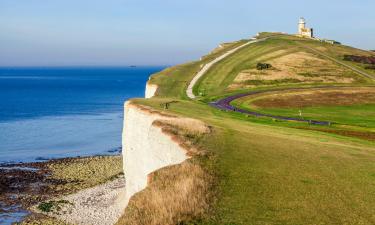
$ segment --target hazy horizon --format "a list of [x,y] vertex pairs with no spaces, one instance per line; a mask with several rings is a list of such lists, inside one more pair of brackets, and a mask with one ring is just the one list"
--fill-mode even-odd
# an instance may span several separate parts
[[93,1],[83,0],[78,2],[73,0],[59,1],[54,0],[50,1],[33,0],[18,2],[10,0],[0,0],[0,67],[117,67],[133,65],[141,66],[172,65],[194,60],[207,53],[221,43],[250,37],[261,31],[278,31],[296,34],[298,18],[302,16],[306,18],[309,27],[314,28],[315,36],[337,40],[346,45],[369,50],[375,48],[373,38],[375,34],[375,16],[372,12],[375,7],[375,1],[364,0],[360,3],[348,0],[342,0],[305,2],[292,0],[282,1],[271,0],[266,4],[262,1],[235,0],[230,2],[220,2],[211,0],[201,1],[194,0],[190,1],[126,0]]

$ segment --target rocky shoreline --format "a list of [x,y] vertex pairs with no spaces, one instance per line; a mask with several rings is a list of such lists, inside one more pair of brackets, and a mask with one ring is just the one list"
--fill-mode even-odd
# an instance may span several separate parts
[[14,222],[18,222],[24,218],[24,222],[20,224],[38,224],[36,222],[43,220],[54,221],[53,224],[58,224],[58,222],[44,214],[41,209],[42,214],[30,209],[37,207],[46,210],[47,208],[39,207],[47,204],[52,199],[58,198],[79,192],[79,191],[97,186],[105,183],[109,181],[113,181],[122,177],[122,159],[120,155],[115,156],[104,156],[82,157],[57,159],[41,162],[6,164],[0,164],[0,216],[0,223],[9,224]]

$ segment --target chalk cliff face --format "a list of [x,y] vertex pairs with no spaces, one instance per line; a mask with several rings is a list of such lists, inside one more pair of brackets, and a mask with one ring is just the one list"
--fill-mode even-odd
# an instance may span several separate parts
[[160,126],[155,125],[155,120],[170,120],[171,118],[138,105],[136,105],[128,101],[125,105],[123,133],[122,137],[124,170],[126,182],[126,202],[136,193],[144,189],[147,185],[148,176],[150,173],[163,167],[180,163],[187,159],[186,151],[169,135],[162,132]]
[[150,84],[148,81],[146,84],[145,92],[145,96],[146,100],[148,98],[152,98],[155,94],[157,90],[158,86],[154,84]]

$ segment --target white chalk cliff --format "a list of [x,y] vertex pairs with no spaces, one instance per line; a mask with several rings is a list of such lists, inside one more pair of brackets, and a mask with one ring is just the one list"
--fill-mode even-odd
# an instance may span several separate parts
[[150,84],[148,81],[146,84],[145,92],[145,96],[146,100],[148,98],[152,98],[155,94],[158,88],[158,86],[154,84]]
[[136,193],[146,188],[148,181],[148,175],[153,172],[159,169],[167,166],[181,163],[189,157],[186,154],[186,150],[179,145],[171,136],[163,132],[160,126],[155,125],[155,120],[169,120],[174,119],[144,107],[140,106],[128,101],[125,105],[124,122],[122,139],[123,149],[123,161],[126,184],[126,202]]

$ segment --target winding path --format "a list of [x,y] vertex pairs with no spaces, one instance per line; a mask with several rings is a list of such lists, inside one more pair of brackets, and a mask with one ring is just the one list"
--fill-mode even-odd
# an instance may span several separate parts
[[191,99],[197,98],[193,92],[193,89],[195,85],[198,81],[213,65],[227,57],[240,49],[250,44],[265,40],[265,38],[263,39],[253,40],[246,43],[242,45],[228,51],[222,55],[216,58],[212,61],[204,65],[203,67],[195,76],[190,82],[188,87],[186,91],[187,96]]
[[209,103],[209,105],[210,105],[221,110],[231,111],[238,112],[244,114],[262,117],[266,117],[283,120],[289,121],[306,122],[317,125],[325,125],[329,126],[333,123],[329,121],[309,120],[305,119],[296,117],[290,117],[274,115],[264,113],[238,108],[230,104],[233,101],[240,98],[244,97],[258,94],[263,93],[279,91],[292,90],[316,89],[327,88],[338,88],[336,87],[330,87],[325,87],[303,88],[294,88],[282,89],[274,90],[254,91],[233,95],[225,98],[218,101]]
[[[239,112],[239,113],[256,116],[266,117],[283,120],[290,121],[307,122],[311,124],[322,125],[329,125],[333,124],[329,121],[309,120],[301,118],[274,115],[263,113],[253,111],[239,108],[231,105],[230,103],[235,100],[246,96],[255,95],[260,93],[271,92],[276,90],[266,90],[264,91],[253,91],[245,93],[233,95],[220,100],[216,102],[212,102],[208,104],[222,110]],[[190,82],[186,91],[187,96],[191,99],[197,98],[193,92],[194,87],[198,81],[212,66],[235,52],[244,47],[250,44],[266,40],[267,38],[263,38],[261,39],[253,40],[246,43],[242,45],[228,51],[222,55],[216,58],[212,61],[204,65],[202,69],[198,72]],[[331,60],[345,67],[346,67],[359,74],[369,78],[374,79],[373,76],[361,71],[354,67],[346,64],[317,50],[301,44],[301,46]],[[305,88],[291,88],[287,89],[281,89],[277,91],[290,90],[296,90],[307,89]],[[318,87],[310,88],[308,89],[323,88],[338,88],[331,86],[327,86],[325,87]]]

